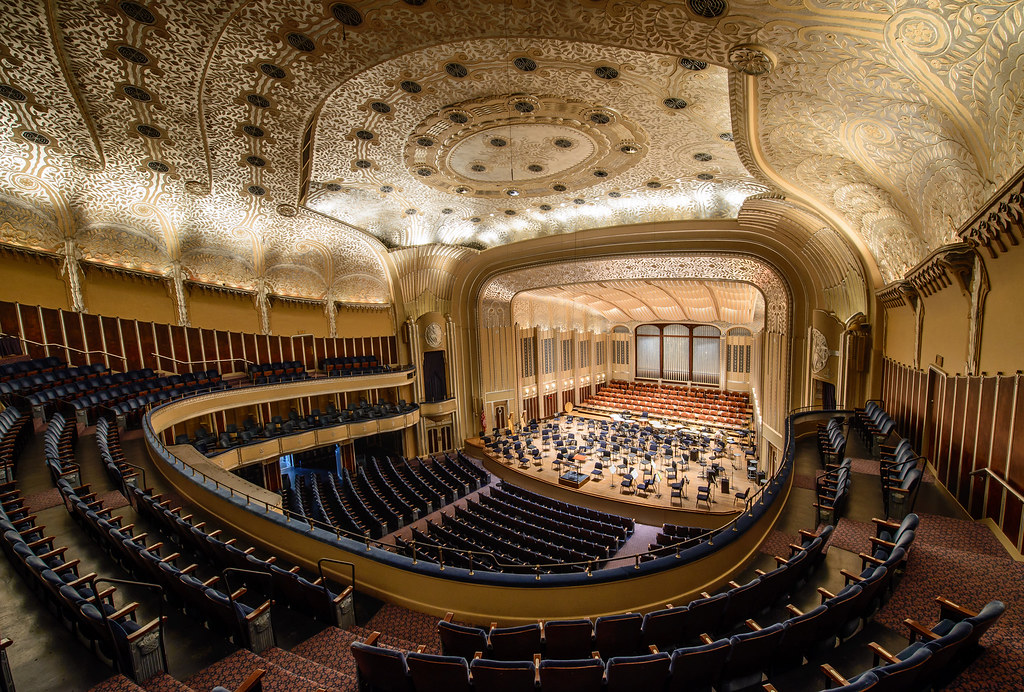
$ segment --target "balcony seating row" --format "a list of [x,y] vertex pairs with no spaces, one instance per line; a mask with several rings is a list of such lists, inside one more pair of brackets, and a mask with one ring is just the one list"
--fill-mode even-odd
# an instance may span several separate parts
[[[115,586],[100,590],[101,579],[96,573],[80,574],[78,559],[68,559],[66,547],[55,547],[53,538],[45,535],[43,526],[35,526],[35,515],[30,514],[14,483],[0,485],[0,544],[15,570],[56,617],[103,661],[125,675],[141,683],[167,668],[163,642],[162,622],[158,618],[143,624],[137,621],[138,602],[117,606],[114,600]],[[82,506],[92,512],[98,503],[87,488],[74,489],[67,485]]]
[[838,465],[844,457],[847,441],[843,428],[842,418],[834,417],[825,424],[818,424],[818,449],[822,466]]
[[22,380],[13,380],[6,383],[0,383],[0,392],[9,389],[5,393],[8,400],[30,408],[35,408],[47,413],[53,401],[79,396],[97,390],[101,385],[103,375],[110,375],[110,371],[101,362],[97,364],[61,369]]
[[109,371],[106,366],[100,363],[89,365],[66,367],[62,364],[56,368],[18,376],[0,381],[0,395],[7,397],[26,397],[34,393],[61,385],[82,381]]
[[208,629],[221,631],[238,646],[250,649],[257,653],[275,644],[270,616],[271,600],[266,600],[261,605],[251,606],[241,600],[246,593],[245,587],[232,591],[226,584],[223,591],[215,587],[222,579],[217,575],[203,582],[192,575],[198,566],[194,563],[180,568],[177,563],[182,554],[160,541],[147,545],[145,533],[136,534],[133,524],[123,525],[121,516],[114,515],[85,487],[75,488],[63,477],[56,483],[65,506],[76,521],[113,559],[143,582],[160,585],[165,598],[184,612],[200,620]]
[[17,378],[48,372],[65,367],[66,362],[56,357],[51,356],[42,358],[18,360],[0,364],[0,382],[5,382]]
[[75,462],[75,447],[78,439],[77,424],[67,421],[62,413],[55,413],[51,419],[44,434],[43,445],[44,459],[55,485],[59,479],[64,478],[74,486],[82,485],[79,465]]
[[319,368],[329,376],[349,376],[381,373],[390,371],[389,366],[380,364],[378,357],[374,355],[336,357],[322,359],[319,364]]
[[913,509],[923,476],[924,457],[916,454],[907,438],[901,438],[896,445],[879,444],[880,480],[883,503],[887,516],[901,518]]
[[816,478],[816,491],[817,501],[813,504],[819,525],[824,521],[830,524],[836,524],[844,511],[850,494],[851,478],[850,474],[852,460],[847,456],[840,464],[826,465],[826,470]]
[[14,465],[24,445],[31,436],[33,431],[30,413],[23,412],[14,406],[9,406],[0,411],[0,482],[7,482],[13,477]]
[[296,433],[317,428],[402,415],[418,409],[417,405],[407,403],[403,398],[396,403],[385,401],[372,405],[363,400],[358,404],[352,403],[345,409],[339,410],[333,403],[329,403],[323,412],[318,408],[312,409],[308,415],[303,416],[292,407],[287,418],[276,414],[264,426],[258,423],[249,416],[240,427],[237,423],[229,423],[218,435],[208,431],[202,426],[197,427],[191,435],[183,433],[176,436],[175,444],[193,444],[200,451],[207,455],[217,454],[244,445],[262,440]]
[[864,409],[855,409],[855,414],[851,420],[852,425],[859,430],[865,442],[871,450],[873,455],[877,455],[879,445],[890,437],[895,431],[895,422],[884,409],[879,401],[868,401]]
[[264,384],[306,379],[311,375],[305,371],[305,366],[299,361],[282,361],[254,364],[250,364],[247,369],[247,373],[251,382],[255,384]]

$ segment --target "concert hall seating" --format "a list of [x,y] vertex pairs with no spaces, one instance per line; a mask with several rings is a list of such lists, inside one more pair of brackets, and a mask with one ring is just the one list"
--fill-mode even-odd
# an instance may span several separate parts
[[748,427],[752,413],[748,394],[708,388],[628,382],[613,380],[597,393],[580,404],[581,409],[612,413],[627,411],[673,420],[697,421],[716,425],[734,427]]
[[465,508],[456,507],[451,514],[442,515],[441,524],[429,522],[427,533],[413,530],[413,542],[396,541],[397,550],[408,557],[424,558],[465,567],[518,573],[580,571],[597,568],[619,548],[633,531],[633,520],[556,501],[503,482],[468,503]]
[[13,379],[45,373],[64,367],[66,363],[58,358],[50,356],[42,358],[16,360],[0,364],[0,382],[6,382]]
[[319,363],[319,367],[329,376],[347,376],[373,374],[390,371],[388,366],[380,364],[377,355],[365,355],[363,356],[355,356],[324,358]]
[[9,406],[0,413],[0,483],[12,478],[15,463],[25,443],[32,433],[31,417],[28,411],[24,412],[13,406]]
[[252,384],[264,384],[308,379],[310,375],[306,372],[305,367],[300,361],[281,361],[255,364],[250,364],[246,370]]
[[[561,675],[548,677],[548,689],[571,690],[647,689],[732,691],[758,684],[765,672],[781,672],[804,664],[804,660],[853,637],[886,597],[905,566],[905,552],[913,542],[913,519],[900,531],[900,526],[878,520],[879,532],[904,544],[890,546],[880,539],[871,542],[882,552],[863,556],[865,567],[861,575],[841,572],[852,583],[836,595],[820,588],[821,605],[805,613],[789,603],[786,619],[764,626],[753,620],[775,604],[787,602],[813,569],[820,565],[833,527],[827,526],[818,534],[802,531],[800,544],[791,545],[789,558],[776,558],[779,566],[745,585],[736,584],[716,595],[707,594],[686,605],[661,609],[644,615],[622,614],[587,620],[559,620],[508,628],[483,628],[454,623],[450,612],[437,626],[445,665],[462,689],[545,689],[544,669],[561,671]],[[1004,605],[995,601],[976,614],[946,605],[933,629],[914,624],[919,636],[936,641],[935,650],[953,641],[965,652],[1003,611]],[[388,650],[391,689],[413,689],[399,652]],[[360,682],[374,689],[385,684],[384,672],[372,665],[359,665]],[[938,680],[952,657],[932,655],[935,664],[921,674]],[[491,688],[500,674],[521,675],[521,686]],[[461,660],[470,662],[471,680],[466,687]],[[964,627],[983,628],[972,640],[962,634]],[[365,645],[352,645],[364,657],[378,654]],[[915,647],[896,656],[914,656]],[[969,623],[952,635],[959,622]],[[516,643],[506,647],[504,640],[510,637]],[[417,654],[405,654],[407,663]]]

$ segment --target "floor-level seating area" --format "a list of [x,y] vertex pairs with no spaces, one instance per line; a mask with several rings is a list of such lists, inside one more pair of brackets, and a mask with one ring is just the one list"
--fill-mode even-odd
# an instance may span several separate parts
[[612,380],[593,396],[580,403],[579,409],[608,413],[620,413],[627,411],[636,414],[671,420],[698,421],[726,427],[747,427],[750,423],[752,412],[749,396],[746,392],[737,392],[708,388]]
[[515,573],[551,573],[599,569],[625,542],[635,529],[631,519],[556,501],[505,482],[501,482],[450,513],[443,513],[438,522],[428,521],[426,531],[413,528],[411,540],[394,539],[399,552],[407,556],[466,568]]

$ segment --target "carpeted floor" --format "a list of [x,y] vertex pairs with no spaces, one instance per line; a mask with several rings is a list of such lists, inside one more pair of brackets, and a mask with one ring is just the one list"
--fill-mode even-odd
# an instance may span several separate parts
[[365,630],[384,632],[384,638],[395,637],[425,645],[429,652],[440,653],[440,642],[437,632],[437,625],[439,618],[411,610],[392,604],[385,604],[366,625]]
[[[858,458],[851,458],[851,471],[855,473],[859,473],[877,476],[880,474],[880,464],[878,460]],[[934,483],[936,479],[931,472],[925,469],[922,476],[922,482],[927,483]]]
[[986,527],[971,521],[922,514],[920,528],[908,560],[907,572],[891,600],[876,616],[877,622],[906,636],[905,618],[916,619],[929,626],[938,620],[938,608],[934,600],[936,596],[943,596],[971,610],[980,610],[989,600],[998,599],[1010,605],[1002,618],[981,641],[986,650],[948,689],[980,691],[995,690],[1019,690],[1024,688],[1024,611],[1019,607],[1024,601],[1024,564],[1009,557]]

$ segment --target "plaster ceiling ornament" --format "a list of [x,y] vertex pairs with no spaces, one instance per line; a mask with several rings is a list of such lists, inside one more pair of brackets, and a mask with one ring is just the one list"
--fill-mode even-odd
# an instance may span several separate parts
[[822,372],[827,367],[829,358],[831,354],[826,338],[818,329],[812,328],[811,334],[812,372],[815,374]]
[[765,47],[754,44],[743,44],[733,47],[729,52],[729,62],[732,67],[746,75],[758,77],[768,74],[775,67],[775,59]]
[[[6,32],[0,45],[0,190],[40,209],[59,209],[57,228],[73,238],[79,225],[133,228],[175,258],[174,251],[227,253],[261,271],[263,251],[301,237],[326,243],[337,260],[336,273],[371,274],[385,288],[382,248],[441,243],[480,249],[531,237],[620,224],[736,216],[745,197],[767,190],[777,180],[745,168],[736,152],[752,133],[767,168],[837,220],[842,232],[869,250],[885,281],[899,277],[946,241],[1024,162],[1024,44],[1017,38],[1024,19],[1023,0],[960,1],[739,0],[666,4],[627,0],[611,3],[524,1],[501,5],[503,22],[494,22],[494,2],[457,5],[386,0],[337,14],[333,4],[296,0],[119,2],[3,0]],[[590,121],[597,133],[615,129],[618,116],[638,126],[648,141],[636,141],[638,162],[584,186],[582,174],[548,196],[448,194],[423,182],[443,169],[424,160],[425,177],[407,164],[406,148],[417,125],[448,105],[522,93],[535,110],[514,110],[525,121],[544,106],[542,95],[587,103],[612,115],[607,124]],[[735,128],[728,105],[744,71],[768,69],[757,80],[757,101],[740,104]],[[139,200],[161,211],[169,224],[136,213]],[[5,236],[29,243],[34,232],[16,229]],[[31,190],[14,182],[17,174],[41,181]],[[294,218],[274,213],[279,204],[297,207]],[[243,239],[231,235],[240,225],[254,231]],[[349,192],[332,191],[317,184],[337,184]],[[391,300],[386,288],[374,300]]]
[[[791,298],[788,286],[775,268],[756,258],[745,255],[721,253],[713,256],[697,253],[675,253],[654,255],[609,257],[589,260],[577,260],[537,265],[503,272],[487,280],[480,289],[478,300],[478,317],[484,327],[508,326],[515,306],[515,299],[521,292],[563,287],[572,292],[575,286],[614,282],[616,286],[627,286],[629,282],[639,282],[652,287],[665,280],[741,282],[751,285],[763,296],[764,314],[757,314],[755,307],[749,324],[763,324],[764,328],[774,333],[786,333],[790,322]],[[631,302],[622,297],[617,299],[629,309],[621,311],[629,317],[631,310],[644,321],[655,321],[659,319],[655,311],[634,296]],[[752,297],[736,301],[748,307],[736,314],[751,314],[749,304],[757,302]],[[677,298],[672,298],[679,308],[685,311]],[[615,307],[609,300],[607,308]],[[547,298],[555,297],[548,292]]]

